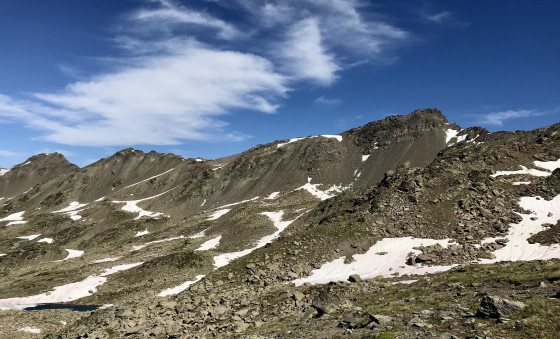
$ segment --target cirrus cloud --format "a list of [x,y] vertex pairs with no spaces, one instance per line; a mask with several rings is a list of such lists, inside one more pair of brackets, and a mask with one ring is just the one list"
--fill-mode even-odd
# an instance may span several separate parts
[[[283,0],[273,3],[259,0],[233,1],[227,4],[216,1],[213,5],[244,12],[239,16],[258,17],[250,30],[237,28],[240,23],[203,11],[193,9],[172,0],[147,0],[148,4],[127,15],[118,36],[111,39],[126,53],[109,59],[104,72],[87,76],[66,63],[63,69],[81,76],[61,90],[33,94],[27,97],[8,97],[0,94],[0,117],[5,120],[21,122],[26,126],[43,132],[39,139],[67,145],[94,146],[124,146],[144,144],[161,145],[180,144],[187,140],[241,140],[249,136],[229,129],[224,116],[247,111],[275,113],[285,97],[300,82],[329,87],[340,78],[344,69],[363,62],[365,54],[368,60],[379,58],[393,44],[408,37],[406,32],[384,21],[365,17],[361,12],[362,4],[353,0]],[[326,104],[328,99],[316,101]]]

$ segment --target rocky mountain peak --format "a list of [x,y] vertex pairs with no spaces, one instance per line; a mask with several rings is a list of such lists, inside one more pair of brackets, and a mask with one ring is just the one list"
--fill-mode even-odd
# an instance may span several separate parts
[[58,176],[78,169],[78,166],[71,163],[60,153],[43,153],[30,157],[25,161],[12,167],[10,170],[0,177],[0,196],[14,195],[19,194],[28,190],[32,187],[38,184],[52,179]]

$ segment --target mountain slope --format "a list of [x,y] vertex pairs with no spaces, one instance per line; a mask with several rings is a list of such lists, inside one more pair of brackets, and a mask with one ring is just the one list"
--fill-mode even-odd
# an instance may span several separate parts
[[[82,169],[61,175],[39,185],[26,199],[11,198],[8,209],[0,217],[4,237],[0,242],[0,267],[6,279],[0,279],[0,307],[14,309],[32,303],[65,301],[88,305],[114,304],[118,306],[94,312],[67,329],[48,325],[47,333],[63,331],[58,337],[146,335],[177,335],[186,333],[194,337],[259,334],[285,336],[285,327],[303,321],[326,337],[347,332],[348,328],[326,318],[323,330],[308,321],[321,308],[311,303],[323,288],[319,284],[347,280],[350,274],[372,279],[360,285],[363,291],[380,294],[379,277],[385,280],[417,280],[419,275],[444,271],[473,262],[490,264],[499,260],[531,260],[560,258],[558,243],[542,236],[556,230],[560,178],[560,125],[527,132],[489,133],[479,127],[464,129],[448,123],[440,111],[428,109],[401,116],[394,116],[333,136],[298,138],[258,146],[240,154],[216,160],[184,159],[171,155],[125,150]],[[358,290],[341,285],[347,298],[336,318],[348,316],[347,307],[365,307],[355,302]],[[57,286],[63,292],[70,283],[80,284],[82,292],[59,299],[55,293],[41,295]],[[532,228],[534,235],[522,233],[522,227]],[[409,327],[406,322],[401,334],[410,334]]]

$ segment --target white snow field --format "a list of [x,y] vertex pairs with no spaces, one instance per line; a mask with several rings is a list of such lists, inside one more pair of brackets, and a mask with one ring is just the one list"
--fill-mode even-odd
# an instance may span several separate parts
[[5,217],[1,219],[0,218],[0,222],[8,221],[8,223],[6,226],[14,225],[19,224],[25,224],[26,222],[23,218],[23,213],[24,215],[25,211],[20,212],[14,213]]
[[343,141],[343,137],[340,135],[320,135],[320,137],[328,138],[332,138],[338,140],[340,142],[341,142]]
[[136,233],[135,237],[138,237],[146,235],[150,233],[147,228],[143,231],[140,231]]
[[53,262],[60,262],[75,258],[81,257],[84,253],[84,251],[69,249],[65,249],[68,253],[67,257],[63,259],[55,261]]
[[544,169],[545,170],[532,169],[528,169],[527,167],[520,165],[521,170],[511,171],[498,171],[490,176],[495,177],[507,175],[525,174],[534,176],[543,177],[550,176],[555,169],[560,168],[560,159],[554,161],[548,161],[544,162],[540,161],[534,161],[534,165],[537,167]]
[[294,190],[305,190],[314,196],[321,200],[325,200],[333,197],[347,188],[339,185],[335,185],[326,190],[321,190],[317,187],[323,184],[311,184],[312,178],[308,176],[308,183]]
[[551,175],[551,173],[550,172],[536,169],[528,169],[527,167],[520,165],[521,169],[522,170],[510,171],[498,171],[490,176],[493,176],[491,177],[505,176],[510,175],[525,174],[534,176],[545,177]]
[[343,139],[344,138],[340,135],[319,135],[317,136],[311,136],[306,138],[300,137],[290,139],[286,142],[277,144],[277,148],[280,148],[288,144],[302,140],[316,138],[318,137],[331,138],[338,140],[340,143]]
[[220,218],[222,216],[228,213],[232,209],[222,209],[220,210],[214,211],[212,215],[207,218],[208,221],[216,220]]
[[279,196],[280,192],[274,192],[272,193],[268,196],[265,198],[263,199],[268,200],[273,200],[277,198]]
[[39,304],[58,303],[63,303],[72,301],[89,296],[96,292],[97,288],[106,282],[109,275],[141,265],[144,262],[130,264],[120,265],[105,270],[98,275],[92,275],[81,281],[55,287],[52,291],[32,296],[0,299],[0,310],[21,310],[29,307],[33,307]]
[[370,154],[366,155],[362,155],[361,160],[362,158],[362,162],[364,162],[372,155]]
[[173,168],[164,172],[153,176],[135,183],[132,184],[124,187],[121,189],[126,189],[137,185],[150,180],[158,177],[168,173],[174,170],[174,168]]
[[[524,261],[539,260],[560,259],[560,244],[554,244],[550,246],[546,246],[536,243],[532,244],[527,241],[531,236],[547,229],[542,224],[547,223],[556,224],[560,218],[560,194],[553,199],[548,201],[540,197],[521,197],[519,204],[523,209],[531,211],[531,214],[518,214],[524,219],[518,224],[511,224],[508,234],[504,237],[484,239],[482,243],[491,242],[501,238],[506,238],[510,241],[506,243],[504,247],[492,252],[497,257],[494,259],[481,259],[479,263],[493,263],[503,261]],[[537,218],[532,221],[531,218]]]
[[39,240],[36,242],[41,243],[46,243],[51,244],[53,243],[53,239],[51,238],[43,238]]
[[512,185],[518,186],[519,185],[527,185],[531,184],[531,181],[520,181],[516,182],[512,182]]
[[19,239],[31,241],[41,236],[41,234],[36,234],[27,236],[23,236],[15,237]]
[[193,284],[201,280],[205,275],[197,275],[194,281],[186,281],[186,282],[182,284],[172,288],[166,289],[159,293],[158,296],[163,297],[177,294],[185,290]]
[[189,236],[190,239],[194,239],[204,237],[205,235],[205,233],[207,229],[205,230],[204,230],[196,234]]
[[277,144],[277,148],[280,148],[288,144],[299,141],[299,140],[303,140],[306,138],[304,138],[298,137],[300,138],[295,138],[289,139],[289,141],[282,143]]
[[559,159],[555,161],[548,161],[544,162],[540,161],[534,161],[535,166],[545,169],[551,172],[558,168],[560,168],[560,159]]
[[111,201],[117,204],[123,203],[125,204],[121,209],[128,212],[135,213],[139,213],[135,220],[139,219],[145,216],[152,218],[156,218],[164,214],[160,212],[152,212],[144,210],[136,205],[139,203],[148,200],[156,198],[167,193],[172,190],[169,190],[151,197],[141,199],[137,200],[127,201]]
[[0,176],[2,176],[8,172],[9,172],[9,169],[0,168]]
[[83,211],[82,207],[83,207],[89,204],[86,204],[88,203],[82,204],[76,201],[72,201],[67,207],[60,210],[54,211],[51,213],[59,213],[68,215],[73,221],[79,220],[83,217],[77,213]]
[[205,242],[198,248],[194,251],[205,251],[216,248],[219,244],[222,237],[221,235],[217,237],[209,240]]
[[277,229],[274,233],[264,237],[260,239],[254,247],[240,251],[235,252],[225,253],[213,257],[215,268],[223,267],[233,260],[246,255],[259,248],[264,246],[279,236],[280,233],[294,221],[298,218],[290,221],[281,221],[284,213],[282,210],[278,212],[263,212],[259,214],[265,215],[272,221],[274,225]]
[[42,331],[38,328],[34,328],[27,326],[29,327],[25,327],[18,329],[18,331],[23,332],[38,334],[42,333],[40,332]]
[[[354,261],[348,264],[344,263],[345,257],[338,258],[328,263],[323,264],[319,269],[315,269],[309,277],[297,279],[292,282],[299,286],[307,282],[313,284],[318,284],[327,283],[333,281],[346,281],[351,274],[358,274],[361,278],[366,279],[379,276],[388,277],[398,276],[408,274],[416,274],[420,275],[445,271],[450,269],[454,266],[437,266],[405,265],[410,252],[420,255],[421,251],[413,248],[420,246],[428,246],[439,244],[445,247],[450,246],[450,239],[438,240],[407,237],[400,238],[385,238],[379,241],[370,248],[366,253],[353,255]],[[388,253],[383,255],[378,253]]]

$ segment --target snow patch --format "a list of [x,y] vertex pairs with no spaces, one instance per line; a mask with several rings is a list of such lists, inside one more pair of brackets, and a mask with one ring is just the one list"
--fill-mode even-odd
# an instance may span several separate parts
[[274,192],[272,193],[267,197],[263,199],[267,200],[271,200],[275,199],[279,196],[280,192]]
[[[297,279],[293,281],[297,287],[307,282],[314,284],[318,284],[327,283],[333,281],[346,281],[350,275],[357,274],[363,279],[373,278],[378,276],[382,276],[388,278],[396,275],[415,274],[420,275],[445,271],[450,269],[454,266],[420,266],[406,265],[406,261],[409,253],[420,254],[421,251],[413,248],[421,246],[428,246],[439,244],[445,247],[450,246],[450,239],[438,240],[407,237],[400,238],[385,238],[379,241],[370,248],[366,253],[353,255],[354,261],[348,264],[344,263],[345,257],[338,258],[328,263],[323,264],[319,269],[315,269],[309,277]],[[384,252],[388,253],[383,255],[379,254]]]
[[8,172],[9,172],[9,169],[0,168],[0,176],[2,176]]
[[[481,259],[479,262],[484,264],[502,261],[522,261],[541,260],[560,259],[560,244],[555,244],[547,246],[536,243],[530,244],[527,240],[533,235],[546,230],[547,228],[541,225],[546,223],[555,224],[560,220],[560,194],[549,201],[539,197],[522,197],[519,202],[519,207],[532,212],[529,214],[518,214],[522,217],[522,221],[518,224],[511,224],[507,235],[499,238],[505,238],[509,239],[505,246],[493,252],[496,257],[495,259]],[[497,238],[487,238],[482,241],[482,244],[495,241]]]
[[512,182],[512,185],[527,185],[531,184],[531,181],[520,181],[516,182]]
[[28,222],[24,221],[13,221],[9,222],[6,226],[15,225],[25,224]]
[[26,236],[15,237],[19,239],[31,241],[39,237],[42,234],[36,234],[32,235]]
[[182,284],[172,288],[166,289],[159,293],[158,296],[163,297],[177,294],[185,290],[193,284],[201,280],[205,275],[197,275],[194,281],[186,281],[186,282]]
[[68,253],[67,257],[63,259],[55,261],[53,262],[60,262],[75,258],[81,257],[84,253],[84,251],[69,249],[65,249]]
[[206,230],[204,230],[196,234],[189,236],[189,238],[194,239],[204,237],[205,235]]
[[270,235],[264,237],[260,239],[254,247],[240,251],[221,254],[213,257],[214,265],[217,268],[222,267],[228,264],[235,259],[246,255],[259,248],[264,246],[278,237],[280,233],[290,225],[294,221],[298,218],[290,221],[281,221],[284,214],[283,210],[278,212],[261,212],[260,214],[268,217],[272,221],[274,225],[277,229],[277,231]]
[[126,186],[121,189],[124,189],[129,188],[140,184],[142,183],[158,177],[168,173],[174,170],[174,168],[173,168],[164,172],[153,176],[146,179],[140,181],[136,183]]
[[36,242],[41,243],[46,243],[51,244],[53,243],[53,239],[51,238],[43,238],[39,240]]
[[160,212],[153,212],[147,211],[137,206],[138,203],[148,200],[156,198],[167,193],[172,190],[169,190],[151,197],[146,198],[137,200],[129,201],[111,201],[116,204],[123,203],[125,204],[121,209],[128,212],[134,213],[138,213],[138,216],[134,220],[140,219],[145,216],[152,218],[156,218],[164,214]]
[[216,248],[219,244],[222,237],[221,235],[217,237],[209,240],[203,243],[196,251],[204,251]]
[[21,332],[26,332],[30,333],[39,334],[41,333],[41,330],[38,328],[34,328],[27,326],[29,327],[24,327],[17,330]]
[[120,265],[105,270],[98,275],[92,275],[81,281],[56,287],[49,292],[27,297],[18,297],[14,298],[0,299],[0,310],[22,310],[26,308],[37,306],[39,304],[62,303],[69,302],[89,296],[96,292],[97,288],[102,285],[107,281],[107,276],[141,265],[143,262],[130,264]]
[[560,159],[559,159],[555,161],[541,162],[543,161],[534,161],[535,166],[545,169],[551,172],[553,172],[555,169],[560,168]]
[[22,212],[13,213],[13,214],[7,216],[7,217],[0,219],[0,222],[6,221],[10,221],[10,223],[7,224],[10,225],[15,224],[11,222],[15,222],[25,223],[25,221],[23,221],[23,217],[22,217],[25,212],[26,211],[22,211]]
[[207,200],[205,198],[201,205],[201,207],[204,206]]
[[288,144],[302,140],[306,139],[305,138],[297,137],[299,138],[294,138],[290,139],[286,142],[277,144],[277,148],[280,148]]
[[226,163],[225,164],[221,164],[215,165],[215,167],[211,169],[214,171],[216,171],[222,168],[228,164]]
[[528,169],[527,167],[520,165],[521,170],[513,171],[498,171],[490,176],[494,177],[506,175],[526,174],[534,176],[543,177],[550,176],[555,169],[560,168],[560,158],[559,160],[546,162],[538,161],[534,161],[534,165],[537,167],[544,169],[545,170],[532,169]]
[[534,176],[543,177],[549,176],[552,174],[549,172],[536,169],[529,169],[526,167],[521,165],[521,170],[513,171],[498,171],[490,176],[493,177],[512,175],[525,174]]
[[222,216],[228,213],[232,209],[222,209],[214,212],[211,216],[206,219],[210,221],[212,220],[216,220],[220,218]]
[[449,144],[450,141],[457,136],[457,135],[460,131],[453,129],[447,129],[446,132],[446,144]]
[[80,212],[84,210],[79,208],[81,208],[89,204],[86,204],[88,203],[82,204],[76,201],[72,201],[67,207],[60,210],[54,211],[51,213],[59,213],[68,215],[72,220],[76,221],[81,219],[82,217],[83,216],[77,214]]
[[317,187],[323,184],[311,184],[312,177],[308,177],[308,183],[294,190],[306,190],[314,196],[322,200],[325,200],[333,197],[340,193],[347,188],[340,185],[335,185],[326,190],[321,190]]
[[401,284],[407,284],[405,285],[411,284],[419,280],[414,279],[412,280],[404,280],[393,282],[392,285]]
[[340,142],[342,142],[343,138],[341,135],[319,135],[322,137],[328,138],[332,138],[338,140]]
[[369,158],[371,154],[367,154],[369,155],[362,155],[362,162],[364,162]]
[[135,236],[138,237],[146,235],[150,233],[146,228],[144,231],[141,231],[137,232]]
[[82,204],[76,201],[73,201],[66,207],[60,210],[54,211],[51,213],[63,213],[67,212],[74,211],[83,207],[87,205],[88,204]]

